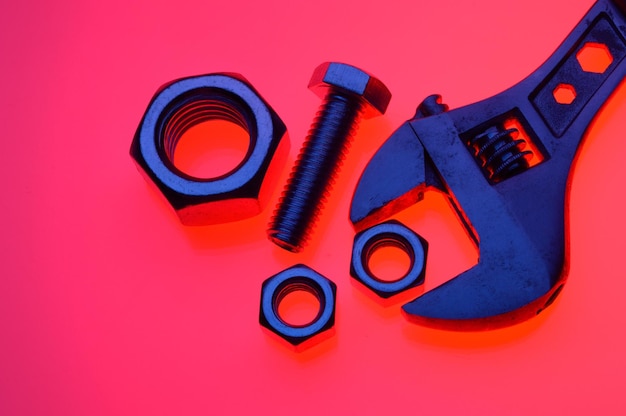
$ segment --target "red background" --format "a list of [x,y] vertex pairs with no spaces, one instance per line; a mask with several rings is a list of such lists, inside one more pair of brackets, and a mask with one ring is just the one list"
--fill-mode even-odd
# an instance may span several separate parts
[[[534,320],[510,328],[484,333],[451,333],[413,326],[399,314],[399,305],[383,308],[351,283],[348,270],[353,231],[347,217],[351,195],[361,170],[389,134],[411,115],[424,96],[439,92],[452,108],[494,95],[525,77],[544,61],[592,4],[592,0],[456,1],[284,1],[81,1],[49,2],[3,2],[0,23],[2,157],[0,319],[0,415],[196,414],[546,414],[624,414],[626,284],[623,270],[625,145],[626,87],[619,88],[589,130],[571,181],[571,269],[565,290],[554,305]],[[151,96],[161,84],[179,77],[221,71],[239,72],[249,79],[288,125],[292,146],[288,165],[292,164],[320,101],[306,86],[314,67],[327,60],[345,61],[365,69],[382,79],[394,94],[386,116],[364,121],[309,248],[299,255],[283,252],[264,238],[271,207],[255,218],[237,223],[197,228],[183,228],[171,210],[138,174],[128,154],[131,139]],[[259,291],[264,278],[302,261],[334,280],[339,288],[335,337],[299,355],[263,333],[258,323]],[[427,289],[471,267],[476,256],[443,199],[430,194],[425,202],[400,216],[429,240],[431,249],[427,270]]]

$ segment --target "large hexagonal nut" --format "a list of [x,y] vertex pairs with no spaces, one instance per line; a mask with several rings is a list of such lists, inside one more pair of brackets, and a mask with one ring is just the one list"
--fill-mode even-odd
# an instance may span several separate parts
[[[285,270],[265,280],[262,285],[259,320],[260,324],[272,334],[283,340],[296,351],[302,351],[334,335],[336,286],[333,282],[307,266],[299,264]],[[310,322],[300,325],[290,324],[283,319],[279,312],[279,306],[286,296],[295,291],[305,291],[316,297],[319,303],[319,309],[317,314]]]
[[[358,233],[354,239],[351,262],[350,273],[353,278],[380,298],[388,299],[408,290],[422,285],[424,280],[428,247],[427,241],[416,233],[398,221],[390,220],[367,229]],[[380,248],[389,246],[398,248],[407,254],[410,260],[410,264],[406,273],[398,279],[390,281],[379,278],[371,269],[369,263],[373,253]]]
[[335,89],[340,91],[344,94],[352,94],[360,98],[364,104],[363,117],[368,118],[384,114],[391,99],[391,93],[387,87],[378,79],[363,70],[347,64],[334,62],[327,62],[318,66],[315,70],[309,83],[308,87],[322,99],[326,97],[330,89]]
[[[233,73],[216,73],[175,80],[159,89],[151,101],[140,123],[131,145],[130,154],[144,178],[160,192],[173,208],[184,225],[205,225],[238,220],[256,215],[264,208],[275,185],[289,150],[289,143],[286,127],[276,113],[244,77]],[[185,132],[195,125],[213,119],[225,120],[240,126],[250,134],[250,145],[243,161],[231,171],[219,177],[207,179],[189,176],[174,165],[174,152],[179,141]]]

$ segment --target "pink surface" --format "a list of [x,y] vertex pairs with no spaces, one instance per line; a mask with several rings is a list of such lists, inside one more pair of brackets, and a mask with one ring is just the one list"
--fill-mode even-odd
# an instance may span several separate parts
[[[0,316],[0,415],[314,414],[624,414],[626,290],[623,267],[626,226],[624,211],[626,87],[619,88],[590,130],[573,175],[571,195],[571,269],[567,286],[553,307],[535,319],[515,327],[486,333],[450,333],[412,326],[399,314],[399,305],[383,308],[350,282],[348,268],[353,231],[346,217],[351,195],[361,170],[386,137],[412,114],[417,103],[428,94],[439,93],[454,108],[501,92],[534,70],[553,51],[592,4],[590,0],[463,1],[343,1],[183,2],[116,1],[4,2],[0,16],[2,158]],[[386,83],[394,95],[386,117],[364,121],[310,246],[302,255],[284,252],[264,239],[271,208],[247,222],[187,229],[138,174],[128,154],[131,139],[149,100],[159,85],[178,77],[220,71],[240,72],[249,79],[286,122],[292,143],[289,165],[293,162],[320,100],[305,88],[314,67],[327,59],[352,63],[373,73]],[[257,322],[261,281],[294,263],[306,263],[335,281],[338,287],[337,332],[332,339],[298,355],[264,334]],[[463,271],[474,263],[476,255],[444,201],[434,194],[424,202],[399,216],[430,241],[427,289]]]

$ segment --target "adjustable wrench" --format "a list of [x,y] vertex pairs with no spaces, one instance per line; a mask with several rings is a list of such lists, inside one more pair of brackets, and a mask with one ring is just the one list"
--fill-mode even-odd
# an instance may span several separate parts
[[426,326],[455,330],[485,330],[511,325],[535,316],[554,301],[566,281],[568,258],[567,217],[567,197],[569,172],[584,134],[592,119],[626,74],[626,0],[598,0],[550,58],[522,82],[489,99],[451,111],[434,96],[429,97],[419,106],[415,117],[402,124],[381,147],[366,167],[355,190],[349,216],[357,230],[377,223],[421,200],[426,189],[434,189],[446,195],[479,252],[479,261],[476,266],[403,306],[403,311],[409,320]]

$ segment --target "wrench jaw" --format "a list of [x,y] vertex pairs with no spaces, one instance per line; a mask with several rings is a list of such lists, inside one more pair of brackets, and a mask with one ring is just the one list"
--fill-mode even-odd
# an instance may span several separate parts
[[424,192],[428,189],[433,189],[445,192],[445,189],[430,159],[426,153],[424,147],[407,121],[391,135],[374,156],[364,171],[355,190],[350,209],[350,219],[357,232],[374,225],[411,206],[423,199]]
[[528,320],[536,316],[553,303],[561,292],[565,283],[565,279],[563,279],[547,293],[526,305],[515,310],[492,316],[477,316],[461,317],[457,316],[453,318],[443,317],[430,312],[424,303],[416,306],[413,302],[405,304],[402,308],[402,313],[409,322],[425,327],[442,330],[461,332],[467,332],[488,331],[508,327]]
[[565,281],[565,273],[554,285],[554,278],[539,258],[533,255],[525,256],[520,252],[515,260],[508,259],[504,262],[484,260],[474,267],[435,289],[402,306],[402,312],[410,322],[432,328],[459,331],[485,331],[510,326],[527,320],[537,315],[552,303],[561,291]]

